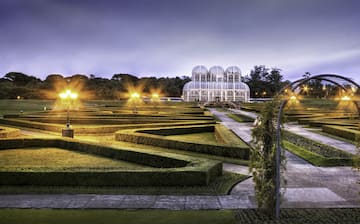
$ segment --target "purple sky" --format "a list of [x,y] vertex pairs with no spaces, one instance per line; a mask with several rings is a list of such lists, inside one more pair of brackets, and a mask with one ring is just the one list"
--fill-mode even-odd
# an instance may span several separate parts
[[207,66],[220,65],[225,68],[231,65],[237,65],[242,69],[243,75],[248,74],[253,65],[263,65],[281,68],[286,79],[295,80],[307,71],[313,74],[326,73],[334,73],[353,78],[360,83],[360,0],[200,0],[83,0],[0,0],[0,77],[11,71],[18,71],[44,78],[51,73],[60,73],[66,75],[78,73],[96,75],[110,78],[114,73],[129,73],[141,76],[163,76],[190,75],[193,67],[199,64]]

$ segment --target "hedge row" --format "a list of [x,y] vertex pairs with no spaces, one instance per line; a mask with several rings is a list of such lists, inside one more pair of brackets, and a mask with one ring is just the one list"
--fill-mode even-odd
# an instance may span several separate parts
[[358,138],[360,137],[360,130],[351,129],[351,127],[346,127],[331,125],[323,125],[322,127],[322,131],[326,133],[327,133],[344,138],[354,141]]
[[0,138],[10,138],[19,136],[21,134],[19,129],[12,128],[0,126]]
[[284,140],[285,140],[302,148],[304,148],[312,152],[328,158],[339,158],[350,159],[351,161],[352,155],[350,153],[340,150],[329,145],[323,144],[319,142],[288,131],[284,131],[284,135],[283,136]]
[[304,125],[309,125],[313,127],[320,127],[324,125],[333,125],[350,126],[354,126],[354,122],[350,120],[346,119],[345,120],[335,119],[327,119],[321,118],[323,119],[317,118],[315,119],[300,119],[299,118],[298,123]]
[[[175,127],[164,129],[139,129],[121,130],[115,133],[115,139],[119,141],[134,142],[132,143],[150,145],[167,148],[183,150],[220,156],[238,158],[247,160],[249,157],[249,147],[241,147],[229,146],[222,144],[212,144],[194,143],[167,139],[160,134],[166,133],[168,135],[175,135],[181,132],[188,133],[196,133],[200,131],[204,127],[195,126],[188,126],[186,127]],[[210,128],[205,126],[204,129]],[[176,130],[180,128],[180,131]]]
[[[121,129],[129,129],[143,127],[157,127],[176,126],[189,125],[212,124],[216,123],[212,120],[204,121],[199,120],[187,121],[183,121],[172,121],[161,123],[133,124],[114,125],[98,126],[92,126],[80,127],[82,126],[77,127],[73,127],[75,134],[88,134],[109,133],[113,133]],[[60,132],[66,125],[53,124],[37,122],[30,121],[18,119],[0,119],[0,123],[4,124],[17,126],[22,127],[31,128],[50,131],[53,132]]]
[[317,153],[308,150],[304,148],[286,141],[283,142],[285,148],[289,151],[302,158],[314,165],[319,166],[351,166],[352,164],[352,160],[348,158],[333,158],[325,157]]
[[124,171],[119,170],[79,171],[46,172],[30,171],[26,172],[22,171],[16,172],[0,171],[0,184],[5,185],[43,185],[94,186],[184,186],[207,185],[216,177],[222,174],[222,164],[217,161],[208,160],[172,154],[136,151],[120,149],[93,144],[80,142],[75,140],[51,139],[6,139],[0,141],[0,149],[5,149],[29,147],[57,147],[71,150],[84,152],[115,159],[119,159],[155,167],[168,167],[163,169],[151,168],[146,170]]
[[195,133],[208,132],[214,132],[214,128],[215,129],[213,125],[208,125],[206,126],[192,126],[191,128],[187,127],[166,128],[158,129],[154,129],[138,130],[137,132],[141,133],[145,133],[149,134],[165,136],[176,135],[191,134]]

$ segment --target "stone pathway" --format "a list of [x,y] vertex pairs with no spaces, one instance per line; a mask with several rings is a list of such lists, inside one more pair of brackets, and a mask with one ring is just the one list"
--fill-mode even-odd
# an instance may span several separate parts
[[[360,207],[360,185],[356,183],[360,178],[360,173],[349,167],[317,167],[298,157],[291,153],[286,151],[287,162],[285,176],[287,183],[287,188],[283,189],[284,193],[284,199],[281,207]],[[316,140],[339,148],[348,151],[354,150],[354,145],[314,133],[307,129],[297,125],[286,125],[285,128],[298,134],[308,137],[316,136]],[[250,144],[251,138],[251,133],[252,123],[238,123],[226,116],[226,113],[217,111],[213,109],[210,111],[215,114],[222,122],[226,126],[231,129],[246,142]],[[242,184],[247,185],[249,189],[252,182],[250,178],[248,183],[243,182],[234,187],[232,193],[239,192],[243,190]],[[254,118],[258,116],[254,113],[238,110],[233,110],[233,112],[245,114]],[[236,190],[239,186],[240,190]]]
[[346,142],[328,137],[320,134],[316,133],[309,128],[305,128],[299,125],[293,124],[286,124],[285,127],[286,130],[290,131],[308,138],[310,138],[314,140],[334,147],[348,152],[352,154],[356,154],[358,152],[356,146],[347,142]]

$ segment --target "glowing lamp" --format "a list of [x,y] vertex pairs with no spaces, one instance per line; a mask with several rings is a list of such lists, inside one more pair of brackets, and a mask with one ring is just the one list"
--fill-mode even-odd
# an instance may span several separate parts
[[68,89],[63,92],[60,93],[59,96],[64,102],[67,108],[67,115],[66,124],[66,128],[62,130],[62,136],[67,137],[73,137],[73,133],[74,133],[73,129],[70,128],[70,118],[69,113],[70,105],[71,101],[75,100],[78,98],[78,94]]

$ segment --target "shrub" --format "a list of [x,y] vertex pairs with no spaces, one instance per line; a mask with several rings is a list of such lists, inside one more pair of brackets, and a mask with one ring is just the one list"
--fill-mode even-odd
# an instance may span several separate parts
[[348,158],[338,158],[330,157],[332,158],[322,156],[322,155],[316,153],[286,141],[283,142],[285,148],[289,151],[302,158],[314,165],[319,166],[351,166],[352,162],[352,160]]
[[348,139],[354,141],[358,138],[360,137],[360,131],[349,128],[351,127],[346,127],[331,125],[323,125],[322,127],[322,131],[333,135]]

